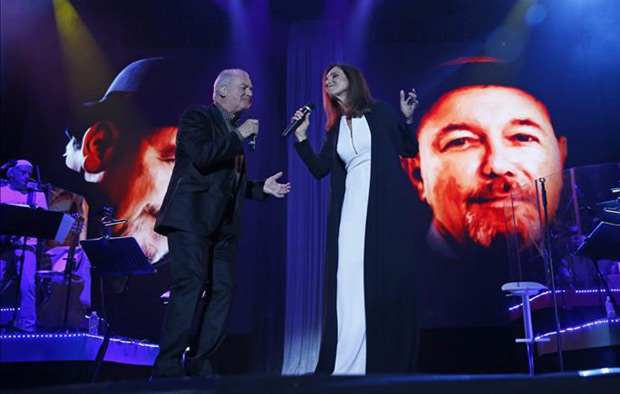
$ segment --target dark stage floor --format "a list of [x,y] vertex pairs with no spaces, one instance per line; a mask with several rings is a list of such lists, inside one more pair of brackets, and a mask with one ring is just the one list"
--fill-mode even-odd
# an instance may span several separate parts
[[19,393],[74,394],[125,393],[139,394],[146,393],[177,393],[181,394],[198,393],[325,393],[414,393],[418,394],[431,393],[500,393],[504,394],[515,393],[559,393],[563,394],[580,393],[615,393],[620,387],[620,368],[603,370],[538,375],[533,377],[526,375],[383,375],[360,377],[336,377],[311,375],[296,377],[266,376],[252,376],[244,375],[207,378],[192,378],[160,380],[151,382],[144,380],[44,387],[33,389],[3,391],[3,393]]

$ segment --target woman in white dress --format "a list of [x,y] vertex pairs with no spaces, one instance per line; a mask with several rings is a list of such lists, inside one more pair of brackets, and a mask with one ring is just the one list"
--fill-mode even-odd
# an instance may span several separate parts
[[[331,174],[330,206],[325,286],[324,290],[326,311],[318,371],[336,374],[364,374],[368,372],[409,372],[415,369],[417,342],[417,331],[414,296],[414,267],[415,252],[406,236],[414,222],[412,207],[414,200],[413,188],[399,165],[399,155],[414,157],[418,149],[412,127],[399,127],[394,113],[389,106],[373,99],[363,76],[357,68],[343,64],[335,64],[327,68],[323,82],[323,102],[327,117],[327,136],[319,155],[314,153],[307,140],[308,115],[295,132],[297,152],[314,176],[318,178]],[[407,122],[411,126],[413,113],[417,105],[415,90],[406,95],[401,90],[401,110]],[[301,119],[303,115],[300,109],[293,116],[294,120]]]

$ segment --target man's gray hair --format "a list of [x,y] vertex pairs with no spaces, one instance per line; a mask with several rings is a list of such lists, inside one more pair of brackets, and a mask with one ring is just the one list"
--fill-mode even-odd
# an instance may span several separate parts
[[213,92],[212,96],[214,103],[216,98],[218,89],[220,86],[224,86],[229,84],[233,77],[242,75],[245,76],[250,76],[244,69],[234,68],[236,69],[226,69],[220,72],[215,81],[213,87]]

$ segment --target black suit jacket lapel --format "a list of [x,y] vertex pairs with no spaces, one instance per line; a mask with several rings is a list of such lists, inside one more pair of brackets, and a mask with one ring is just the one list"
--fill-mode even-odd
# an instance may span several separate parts
[[209,108],[214,124],[216,130],[215,137],[228,133],[228,128],[222,115],[219,109],[215,105],[211,105]]

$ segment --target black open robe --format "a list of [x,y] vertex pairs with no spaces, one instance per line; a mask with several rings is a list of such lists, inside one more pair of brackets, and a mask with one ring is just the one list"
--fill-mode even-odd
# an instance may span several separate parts
[[[413,130],[399,125],[393,110],[385,103],[375,102],[370,113],[365,114],[371,133],[371,175],[366,227],[364,259],[364,281],[367,343],[367,357],[366,372],[410,372],[415,370],[418,334],[415,295],[415,272],[416,251],[411,238],[415,232],[416,220],[413,207],[415,199],[413,186],[400,165],[399,155],[413,157],[417,152],[417,142]],[[339,129],[339,121],[328,133],[319,154],[315,155],[307,139],[295,145],[296,150],[313,175],[319,179],[331,173],[331,184],[327,236],[326,273],[324,290],[325,304],[324,326],[317,372],[333,372],[335,362],[337,335],[336,293],[338,258],[338,236],[345,189],[346,170],[336,151]]]

